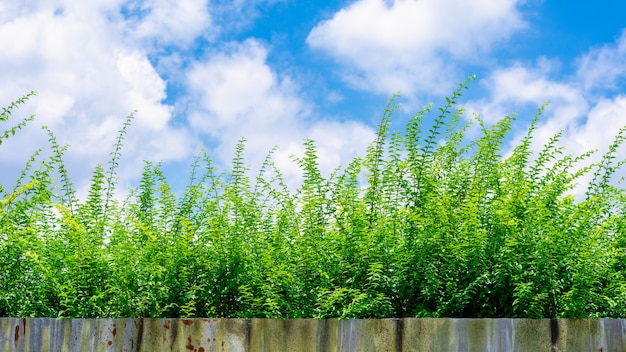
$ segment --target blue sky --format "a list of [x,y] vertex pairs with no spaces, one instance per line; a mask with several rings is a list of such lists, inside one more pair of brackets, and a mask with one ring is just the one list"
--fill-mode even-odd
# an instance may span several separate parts
[[214,1],[198,0],[38,0],[0,1],[0,105],[4,106],[32,89],[39,93],[14,116],[38,115],[36,122],[0,146],[0,184],[10,189],[30,154],[47,143],[47,136],[39,127],[46,124],[55,132],[61,144],[70,144],[66,158],[74,184],[84,193],[95,164],[106,162],[117,131],[130,111],[139,110],[128,135],[119,172],[122,186],[134,185],[145,160],[162,161],[174,183],[187,181],[189,159],[204,146],[218,165],[229,165],[235,144],[242,135],[247,138],[246,158],[254,170],[273,146],[278,146],[274,161],[295,184],[300,176],[289,156],[303,153],[302,139],[313,138],[317,143],[322,168],[328,171],[362,154],[374,135],[375,127],[389,96],[398,91],[403,92],[395,126],[399,128],[410,115],[429,102],[438,103],[469,75],[478,76],[462,100],[469,119],[474,111],[491,123],[511,113],[519,113],[512,138],[524,132],[537,107],[547,100],[550,104],[537,131],[537,148],[560,129],[565,130],[562,145],[575,155],[591,149],[605,150],[618,129],[626,123],[626,2],[614,0],[583,1],[497,0],[373,0],[308,2],[285,0]]

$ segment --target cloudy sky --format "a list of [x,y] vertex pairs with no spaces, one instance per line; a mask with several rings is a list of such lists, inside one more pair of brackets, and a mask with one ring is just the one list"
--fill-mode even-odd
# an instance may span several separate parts
[[[189,159],[204,146],[218,165],[229,165],[237,139],[246,136],[247,160],[254,170],[272,147],[277,146],[276,163],[292,178],[298,178],[289,158],[302,152],[302,139],[313,138],[319,148],[321,166],[327,171],[361,154],[373,137],[375,126],[390,95],[402,91],[396,127],[429,101],[438,104],[466,77],[476,73],[477,79],[463,98],[463,105],[492,122],[512,113],[518,113],[514,134],[524,132],[538,105],[550,101],[536,136],[540,142],[564,128],[563,145],[576,154],[591,149],[605,149],[619,128],[626,125],[626,4],[620,0],[574,1],[554,0],[337,0],[321,2],[284,0],[0,0],[0,107],[35,89],[38,94],[13,116],[12,122],[34,113],[38,117],[29,127],[0,145],[0,183],[10,190],[28,157],[38,148],[47,146],[47,136],[40,125],[49,125],[62,145],[69,144],[66,161],[75,185],[84,191],[95,164],[106,163],[117,131],[130,111],[139,110],[128,133],[119,172],[124,186],[137,181],[144,160],[162,161],[173,183],[187,181]],[[0,122],[0,133],[12,125]]]

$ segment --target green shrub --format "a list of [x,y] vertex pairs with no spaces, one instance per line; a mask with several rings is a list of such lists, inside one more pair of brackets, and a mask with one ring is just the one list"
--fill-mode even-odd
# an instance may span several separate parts
[[[245,139],[237,143],[231,171],[217,172],[205,151],[194,157],[188,186],[177,196],[165,178],[160,163],[146,161],[140,180],[124,201],[116,201],[117,170],[126,131],[135,115],[128,116],[117,138],[109,164],[95,167],[86,199],[78,199],[62,160],[66,147],[58,145],[54,134],[48,129],[50,157],[42,157],[42,148],[28,160],[13,189],[0,189],[0,316],[111,317],[250,317],[296,318],[437,317],[626,317],[625,249],[626,245],[626,192],[610,181],[626,161],[617,159],[617,151],[626,138],[626,128],[621,130],[600,162],[581,169],[575,167],[593,153],[570,156],[558,144],[562,134],[558,132],[535,157],[532,138],[544,106],[539,109],[526,134],[506,157],[500,149],[509,136],[514,117],[506,117],[490,127],[478,117],[466,123],[457,102],[466,87],[464,83],[437,109],[427,106],[410,119],[403,131],[389,131],[396,104],[393,96],[383,115],[376,138],[363,155],[324,178],[320,170],[314,141],[306,139],[304,156],[293,160],[303,171],[303,184],[291,192],[272,160],[272,150],[254,179],[243,158]],[[2,109],[0,123],[9,124],[15,110],[35,93],[31,93]],[[582,175],[593,176],[584,198],[577,200],[570,194]],[[33,119],[31,115],[0,133],[0,144]],[[479,137],[469,141],[464,134],[473,123],[482,131]]]

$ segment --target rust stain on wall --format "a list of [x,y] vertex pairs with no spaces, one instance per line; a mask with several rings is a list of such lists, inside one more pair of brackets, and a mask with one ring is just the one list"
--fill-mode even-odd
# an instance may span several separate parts
[[19,325],[17,326],[15,326],[14,341],[14,345],[16,348],[19,340]]

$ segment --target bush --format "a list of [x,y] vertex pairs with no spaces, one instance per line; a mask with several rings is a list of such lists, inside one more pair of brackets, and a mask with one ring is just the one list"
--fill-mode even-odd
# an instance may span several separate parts
[[[170,187],[158,163],[146,162],[139,184],[122,203],[114,200],[116,173],[125,133],[134,116],[130,114],[117,137],[109,164],[95,167],[87,199],[78,199],[62,160],[66,147],[59,146],[48,129],[50,157],[44,158],[39,150],[29,160],[12,190],[0,188],[0,316],[113,317],[250,317],[290,318],[445,317],[626,317],[626,281],[624,274],[626,235],[626,193],[610,181],[625,160],[616,161],[616,152],[626,137],[626,129],[621,129],[603,161],[579,170],[574,165],[592,155],[569,156],[559,145],[560,132],[534,157],[531,143],[543,106],[533,120],[526,135],[506,158],[500,149],[515,119],[508,117],[489,127],[478,117],[466,123],[457,102],[466,87],[463,83],[439,109],[427,106],[410,119],[403,133],[389,131],[397,97],[393,97],[384,112],[376,138],[363,155],[325,178],[319,169],[314,141],[306,140],[304,157],[293,160],[305,172],[301,186],[291,192],[269,156],[253,180],[243,158],[245,139],[238,143],[230,172],[217,173],[205,151],[194,158],[188,185],[179,197]],[[569,195],[579,177],[588,174],[594,176],[582,201]],[[15,109],[32,96],[32,92],[3,109],[0,122],[8,125]],[[32,121],[31,115],[1,133],[0,143]],[[474,123],[482,130],[479,139],[467,140],[464,133]]]

